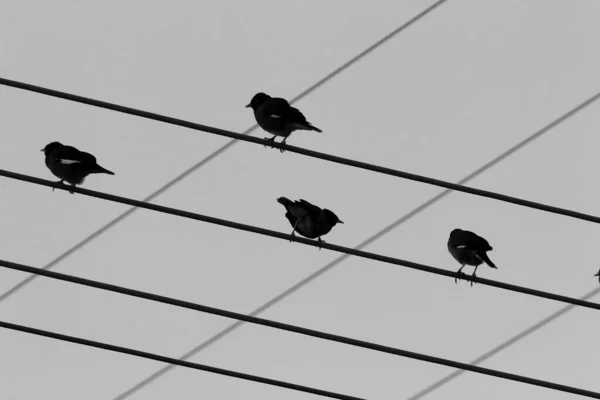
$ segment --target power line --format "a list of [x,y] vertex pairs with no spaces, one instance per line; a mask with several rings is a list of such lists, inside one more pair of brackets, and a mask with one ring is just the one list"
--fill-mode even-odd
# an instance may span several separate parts
[[[575,305],[568,305],[541,320],[498,345],[475,359],[468,364],[472,365],[478,365],[537,331],[575,308]],[[429,385],[406,400],[416,400],[421,399],[430,393],[452,381],[457,378],[466,371],[458,369],[439,380]],[[600,287],[598,287],[579,298],[585,300],[589,299],[600,293]]]
[[215,367],[181,360],[156,354],[133,349],[90,340],[43,330],[31,327],[0,321],[0,327],[13,330],[50,338],[58,340],[125,354],[157,361],[181,366],[236,378],[265,384],[322,396],[327,397],[344,400],[367,400],[361,398],[337,393],[268,378],[238,372]]
[[[256,316],[262,313],[318,278],[350,257],[348,254],[343,254],[296,283],[253,310],[249,315]],[[354,249],[361,250],[376,241],[402,224],[410,220],[451,193],[450,189],[446,189],[428,200],[358,244]],[[466,184],[532,142],[542,137],[549,130],[539,130],[500,154],[457,182],[459,184]],[[179,358],[186,360],[194,356],[242,326],[244,322],[238,321],[187,351]],[[176,366],[167,365],[148,376],[117,396],[112,400],[123,400],[145,387],[168,372]]]
[[[388,34],[331,72],[290,100],[291,105],[307,96],[338,75],[343,72],[381,46],[446,2],[448,0],[438,0],[429,7],[398,27]],[[146,203],[151,201],[194,172],[225,152],[238,142],[235,138],[213,152],[172,179],[143,199]],[[137,208],[131,208],[110,221],[74,245],[44,266],[44,269],[50,269],[86,245],[117,224],[125,219],[134,212]],[[37,275],[31,275],[3,293],[0,297],[0,303],[36,279]],[[242,135],[247,135],[256,129],[259,126],[255,124],[243,132]]]
[[[464,276],[455,272],[378,254],[304,238],[267,229],[177,209],[105,193],[58,183],[39,178],[0,169],[0,176],[49,187],[75,192],[92,197],[137,207],[185,218],[209,223],[271,237],[302,243],[307,245],[326,249],[359,257],[410,268],[448,277],[460,278]],[[600,304],[584,301],[570,297],[478,277],[473,277],[475,282],[494,287],[525,294],[594,309],[600,310]]]
[[[0,260],[0,265],[6,268],[41,275],[55,279],[144,299],[188,309],[199,311],[223,317],[236,319],[251,323],[281,330],[349,345],[441,365],[458,368],[481,374],[556,390],[573,394],[600,399],[600,393],[590,391],[551,382],[481,367],[446,359],[400,349],[314,330],[302,327],[224,310],[150,293],[87,279],[32,267],[3,260]],[[153,359],[171,363],[170,359],[165,358],[159,359],[154,354]],[[267,383],[265,378],[252,377],[252,380]],[[81,339],[75,339],[79,341],[67,340],[83,344]],[[286,384],[288,388],[293,388],[297,385]],[[138,355],[129,350],[128,354]],[[47,331],[45,336],[52,337]],[[186,361],[176,360],[181,364]],[[277,386],[281,386],[281,382],[277,382]],[[230,371],[228,376],[234,376]],[[307,391],[304,386],[302,391]],[[201,369],[207,370],[205,366]],[[118,350],[107,348],[114,351]]]
[[[273,141],[266,139],[258,138],[171,117],[105,102],[7,79],[0,78],[0,84],[87,104],[145,118],[231,138],[266,146],[273,146],[288,151],[331,162],[423,183],[522,206],[600,224],[600,217],[574,211],[485,190],[473,188],[441,180],[367,163],[315,151]],[[540,130],[544,131],[551,129],[593,103],[600,98],[600,92],[593,96],[558,119]]]

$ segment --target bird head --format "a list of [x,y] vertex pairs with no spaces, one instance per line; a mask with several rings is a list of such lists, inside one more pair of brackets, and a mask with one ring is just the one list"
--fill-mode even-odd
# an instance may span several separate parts
[[277,199],[277,202],[285,206],[286,206],[291,203],[292,203],[292,201],[285,197],[281,197]]
[[249,107],[256,111],[263,103],[271,98],[270,96],[262,92],[259,92],[253,97],[251,101],[246,107],[247,108]]
[[457,243],[461,242],[461,238],[464,231],[460,229],[455,229],[451,231],[448,241],[448,243]]
[[332,227],[339,223],[343,224],[344,222],[339,219],[335,213],[330,210],[326,209],[323,210],[327,221]]
[[41,150],[46,154],[44,155],[48,155],[55,150],[63,146],[60,142],[53,142],[48,144],[42,149]]
[[600,270],[593,276],[599,276],[600,278]]

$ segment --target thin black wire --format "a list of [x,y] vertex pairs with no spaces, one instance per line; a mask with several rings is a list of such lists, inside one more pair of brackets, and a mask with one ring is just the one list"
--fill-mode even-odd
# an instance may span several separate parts
[[134,356],[195,369],[236,378],[265,384],[284,388],[317,395],[327,397],[344,400],[367,400],[361,398],[337,393],[268,378],[238,372],[215,367],[181,360],[156,354],[133,349],[90,340],[43,330],[31,327],[0,321],[0,327],[8,329],[68,342]]
[[[0,169],[0,176],[40,185],[78,193],[88,196],[105,200],[133,206],[185,218],[209,223],[271,237],[302,243],[307,245],[326,249],[359,257],[406,267],[439,275],[456,278],[463,278],[463,274],[391,257],[309,239],[258,227],[168,207],[105,193],[58,183],[39,178]],[[483,278],[479,277],[473,277],[474,281],[481,284],[525,294],[594,309],[600,310],[600,304],[580,300],[575,298]]]
[[[318,278],[350,257],[348,254],[343,254],[285,290],[253,310],[249,315],[256,316],[262,313]],[[451,193],[450,189],[446,189],[377,232],[353,248],[360,251],[402,224],[410,220]],[[459,184],[465,184],[472,180],[535,140],[540,138],[550,130],[542,129],[532,134],[525,139],[508,149],[479,168],[457,182]],[[238,321],[197,345],[182,355],[180,359],[189,359],[242,326],[244,322]],[[112,400],[123,400],[142,389],[174,368],[174,365],[167,365],[148,376],[117,396]],[[554,121],[564,120],[563,116]],[[555,126],[557,124],[549,124]]]
[[[479,365],[483,362],[489,359],[500,352],[506,349],[547,325],[575,308],[575,305],[567,305],[510,338],[475,359],[468,364],[473,365]],[[443,378],[429,385],[406,400],[417,400],[421,399],[430,393],[449,383],[463,374],[465,371],[461,369],[457,369]],[[589,299],[600,293],[600,287],[598,287],[579,298],[585,300]]]
[[[272,328],[339,343],[436,364],[458,368],[481,374],[569,393],[600,399],[600,393],[501,371],[481,367],[446,359],[400,349],[310,329],[302,327],[224,310],[150,293],[96,281],[32,267],[3,260],[0,260],[0,265],[6,268],[45,276],[56,280],[65,281],[112,292],[153,301],[161,303],[243,321]],[[269,380],[262,378],[252,377],[251,380],[267,383],[298,390],[307,391],[307,387],[301,387],[287,383],[283,384],[278,381]],[[171,363],[173,359],[153,355],[152,359]],[[124,348],[106,348],[110,345],[94,343],[98,347],[116,351]],[[241,377],[241,374],[228,372],[229,376]],[[135,350],[128,350],[128,354],[138,355]],[[83,339],[76,339],[79,341],[67,340],[82,344]],[[198,369],[206,370],[211,367],[204,366]],[[47,331],[44,335],[51,337]],[[179,364],[186,361],[177,360]],[[332,397],[329,391],[327,397]],[[311,393],[316,393],[316,388]],[[59,337],[53,337],[63,340]]]
[[[332,155],[277,142],[266,139],[258,138],[200,124],[149,112],[100,101],[11,80],[0,78],[0,84],[87,104],[171,124],[265,146],[274,146],[288,151],[331,162],[423,183],[509,203],[600,224],[600,217],[574,211],[527,200],[494,192],[470,187],[372,164]],[[583,109],[600,98],[600,92],[543,129],[549,130]]]
[[[448,0],[438,0],[429,7],[424,10],[408,21],[404,23],[348,61],[343,64],[290,100],[291,105],[307,96],[338,75],[390,40],[447,1]],[[235,139],[233,139],[210,154],[202,160],[190,167],[180,174],[143,199],[146,202],[150,202],[173,186],[229,149],[235,144],[240,143]],[[44,266],[44,269],[50,269],[86,245],[117,224],[125,219],[134,212],[137,208],[132,208],[118,216],[67,250]],[[37,275],[31,275],[0,295],[0,303],[36,279]],[[248,135],[259,126],[255,124],[243,132],[242,135]]]

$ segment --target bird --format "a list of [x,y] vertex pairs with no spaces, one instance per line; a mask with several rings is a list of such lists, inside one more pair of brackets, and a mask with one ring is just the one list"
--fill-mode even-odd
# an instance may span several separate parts
[[599,278],[599,282],[600,280],[600,271],[599,269],[598,273],[597,273],[593,276],[598,276]]
[[[59,142],[51,142],[42,149],[45,155],[45,163],[48,168],[56,177],[61,179],[55,183],[64,184],[64,180],[72,185],[71,186],[82,184],[86,176],[90,174],[103,173],[114,175],[114,173],[98,165],[95,157],[88,153],[80,151],[74,147],[64,145]],[[75,193],[69,189],[70,194]]]
[[293,201],[285,197],[281,197],[276,200],[286,208],[286,212],[285,216],[293,227],[292,236],[296,232],[305,237],[312,239],[318,238],[319,246],[320,250],[322,241],[321,236],[327,234],[337,223],[345,223],[339,219],[335,213],[327,209],[322,209],[302,199],[298,201]]
[[[291,106],[288,101],[282,98],[275,98],[259,91],[245,108],[252,107],[256,121],[261,128],[274,136],[271,138],[264,138],[270,140],[274,145],[276,136],[281,136],[285,139],[280,143],[284,145],[287,139],[292,132],[296,130],[306,130],[320,132],[322,131],[308,122],[303,114],[297,109]],[[283,153],[283,148],[279,150]]]
[[[493,249],[485,239],[472,232],[455,228],[450,234],[447,246],[450,254],[462,265],[456,274],[460,274],[465,265],[475,266],[475,270],[472,275],[471,285],[472,287],[478,266],[485,263],[492,268],[497,269],[486,253]],[[457,277],[454,281],[457,282]]]

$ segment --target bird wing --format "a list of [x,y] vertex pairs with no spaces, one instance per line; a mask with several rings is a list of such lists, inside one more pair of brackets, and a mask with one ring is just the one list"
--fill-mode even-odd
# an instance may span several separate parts
[[305,200],[301,199],[299,201],[309,214],[314,215],[320,215],[322,211],[322,209],[317,206],[316,206]]
[[78,163],[95,164],[96,160],[94,156],[88,153],[82,152],[71,146],[63,146],[55,152],[53,156],[62,164],[74,164]]
[[285,216],[293,227],[296,226],[297,219],[290,211],[286,212]]
[[465,248],[479,251],[483,251],[492,250],[492,248],[489,244],[486,239],[472,232],[468,231],[462,231],[460,240],[460,244],[456,247],[465,246],[461,248]]
[[285,99],[281,98],[270,98],[265,104],[264,115],[268,116],[272,118],[280,118],[288,122],[300,124],[305,125],[309,124],[304,115],[297,109],[291,106]]

